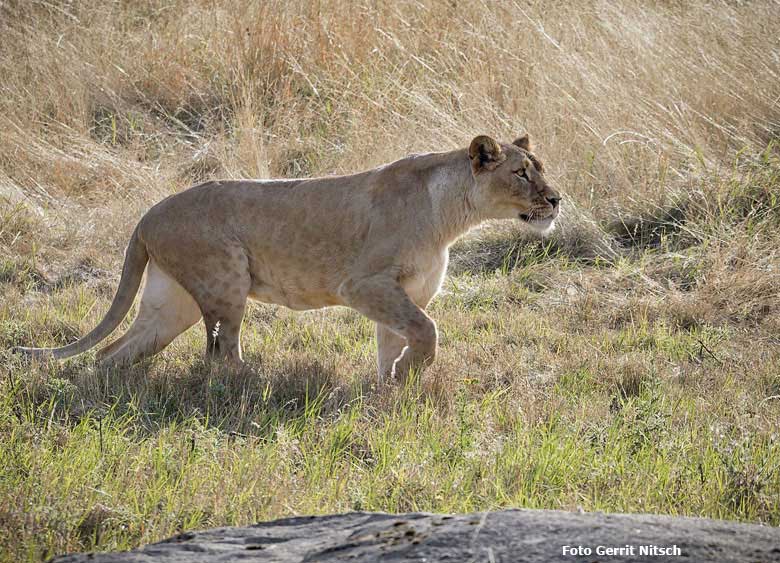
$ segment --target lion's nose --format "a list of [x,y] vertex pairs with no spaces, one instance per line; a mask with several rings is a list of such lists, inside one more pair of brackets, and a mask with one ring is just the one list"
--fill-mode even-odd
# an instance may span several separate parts
[[546,200],[551,204],[553,208],[557,208],[561,199],[559,196],[555,196],[551,197],[546,197]]

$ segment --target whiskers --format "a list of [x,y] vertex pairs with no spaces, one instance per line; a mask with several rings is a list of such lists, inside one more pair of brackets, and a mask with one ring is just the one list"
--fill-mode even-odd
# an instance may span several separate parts
[[525,215],[527,221],[531,222],[536,221],[553,220],[555,217],[554,211],[547,208],[531,208]]

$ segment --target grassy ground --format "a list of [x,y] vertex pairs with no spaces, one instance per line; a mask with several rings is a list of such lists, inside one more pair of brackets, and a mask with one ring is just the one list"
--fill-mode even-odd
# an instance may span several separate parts
[[[142,2],[0,3],[0,333],[0,559],[34,561],[71,550],[131,548],[183,530],[302,514],[352,510],[468,511],[514,506],[695,515],[780,525],[780,46],[776,2],[563,3],[400,2],[390,5],[336,0],[313,3],[149,0]],[[355,171],[415,152],[465,146],[476,133],[510,139],[528,129],[565,200],[559,231],[541,242],[512,224],[491,224],[456,244],[444,293],[430,307],[442,335],[438,363],[408,385],[373,385],[373,326],[351,310],[302,313],[253,304],[243,327],[247,369],[232,371],[203,364],[203,326],[190,330],[159,357],[134,369],[101,371],[88,354],[62,364],[29,364],[5,351],[13,345],[67,343],[91,329],[105,312],[116,285],[124,246],[136,221],[153,202],[206,177],[295,176]]]

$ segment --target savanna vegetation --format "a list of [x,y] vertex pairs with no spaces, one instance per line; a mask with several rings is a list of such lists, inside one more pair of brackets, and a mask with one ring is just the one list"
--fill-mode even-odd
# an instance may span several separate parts
[[[247,523],[289,515],[356,510],[470,511],[522,507],[693,515],[780,525],[780,9],[774,1],[485,2],[477,0],[262,2],[215,0],[7,0],[0,7],[0,552],[6,561],[37,561],[67,551],[127,549],[188,529]],[[124,245],[142,212],[163,197],[207,178],[323,175],[358,171],[416,152],[463,148],[476,133],[510,140],[527,129],[564,201],[559,230],[541,240],[511,222],[487,225],[456,244],[443,294],[430,306],[442,332],[438,363],[406,384],[374,385],[373,326],[353,311],[336,309],[302,313],[253,304],[244,325],[245,370],[204,364],[202,324],[192,329],[155,359],[129,369],[101,370],[90,353],[64,363],[31,363],[9,352],[12,346],[66,344],[91,329],[106,311],[118,279]]]

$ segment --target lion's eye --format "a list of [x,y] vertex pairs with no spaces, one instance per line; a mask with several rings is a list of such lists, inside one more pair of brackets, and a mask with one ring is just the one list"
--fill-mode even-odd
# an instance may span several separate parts
[[514,174],[528,181],[529,179],[526,172],[526,169],[520,169],[515,171],[514,170]]

